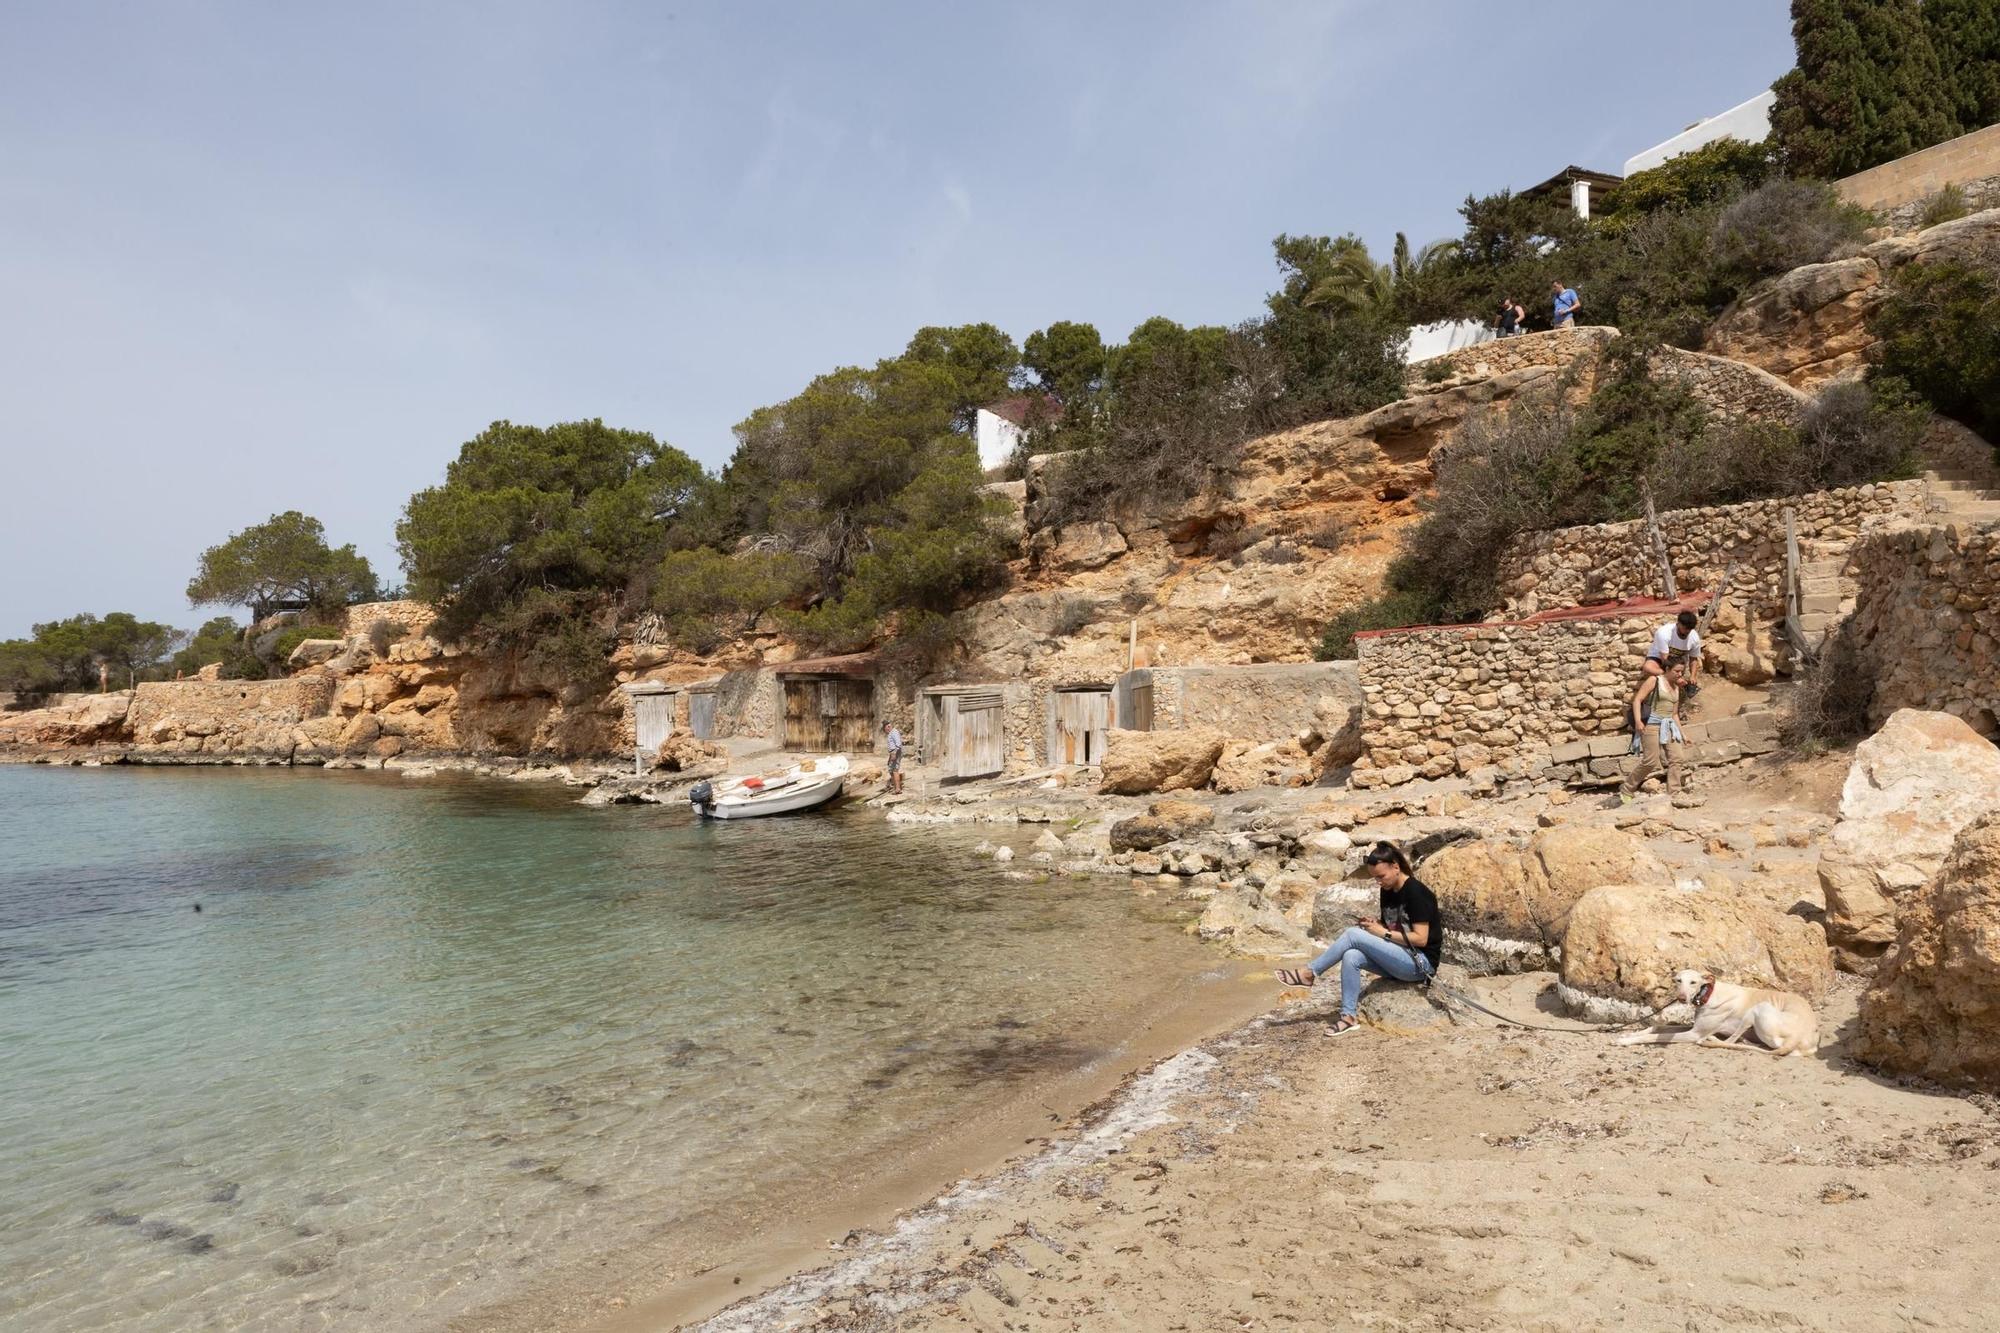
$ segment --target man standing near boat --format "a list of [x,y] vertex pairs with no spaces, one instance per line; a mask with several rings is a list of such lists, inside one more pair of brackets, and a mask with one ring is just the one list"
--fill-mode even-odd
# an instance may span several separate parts
[[903,791],[903,780],[901,772],[904,744],[901,732],[891,723],[885,722],[882,727],[886,740],[886,780],[890,793],[900,795]]

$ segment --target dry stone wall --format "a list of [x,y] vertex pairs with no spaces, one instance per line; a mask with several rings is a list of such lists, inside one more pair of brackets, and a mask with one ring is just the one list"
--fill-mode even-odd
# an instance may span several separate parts
[[[1361,635],[1358,640],[1363,709],[1361,747],[1352,780],[1360,788],[1457,775],[1483,779],[1610,777],[1621,769],[1631,743],[1623,722],[1652,633],[1663,617],[1656,613],[1612,619],[1442,627]],[[1757,710],[1685,726],[1697,762],[1724,762],[1776,748],[1776,721],[1766,710]]]
[[[1869,521],[1922,514],[1926,502],[1923,482],[1901,481],[1832,490],[1788,499],[1673,511],[1658,516],[1681,591],[1716,587],[1732,562],[1739,566],[1730,596],[1745,602],[1752,621],[1783,615],[1786,557],[1784,510],[1792,507],[1799,541],[1816,545],[1822,558],[1848,548]],[[1500,556],[1497,573],[1509,619],[1600,600],[1664,596],[1663,578],[1642,519],[1628,522],[1542,531],[1519,536]]]
[[1854,553],[1860,584],[1854,613],[1844,630],[1876,682],[1872,710],[1878,722],[1903,707],[1953,713],[1989,737],[2000,733],[2000,591],[2000,523],[1905,522],[1873,530],[1858,543]]
[[410,600],[393,600],[353,605],[347,608],[343,631],[344,636],[367,634],[377,622],[386,622],[406,636],[423,635],[436,620],[436,611],[426,603]]
[[1808,400],[1805,394],[1763,369],[1718,356],[1669,347],[1664,349],[1650,362],[1654,377],[1677,376],[1696,398],[1715,413],[1728,418],[1779,422],[1786,425],[1797,425]]
[[126,731],[133,745],[158,752],[160,757],[222,755],[289,759],[297,747],[308,742],[297,728],[306,720],[327,714],[332,692],[320,678],[292,678],[266,681],[182,681],[141,683],[135,688],[126,719]]
[[1405,384],[1412,395],[1428,392],[1448,378],[1486,378],[1536,366],[1567,367],[1580,356],[1594,355],[1619,332],[1610,327],[1585,327],[1529,333],[1507,338],[1498,338],[1413,363]]

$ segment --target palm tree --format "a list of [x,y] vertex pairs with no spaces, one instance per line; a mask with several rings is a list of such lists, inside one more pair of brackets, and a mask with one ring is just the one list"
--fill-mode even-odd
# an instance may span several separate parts
[[1331,271],[1319,279],[1300,303],[1309,308],[1327,308],[1334,313],[1342,311],[1384,311],[1393,304],[1397,283],[1434,269],[1457,244],[1449,239],[1432,242],[1412,256],[1406,235],[1399,232],[1396,237],[1392,264],[1376,264],[1363,246],[1342,249],[1333,261]]

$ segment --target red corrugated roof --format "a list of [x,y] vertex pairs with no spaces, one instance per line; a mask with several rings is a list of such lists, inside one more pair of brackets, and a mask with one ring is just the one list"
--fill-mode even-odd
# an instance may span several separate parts
[[982,409],[1024,428],[1030,424],[1031,417],[1041,421],[1053,420],[1061,411],[1060,403],[1051,395],[1019,395],[984,405]]
[[1552,624],[1624,619],[1653,614],[1676,614],[1683,610],[1697,610],[1705,606],[1712,595],[1711,590],[1698,590],[1673,599],[1644,597],[1550,609],[1519,620],[1485,621],[1443,625],[1422,625],[1356,632],[1354,638],[1360,639],[1433,630],[1471,630],[1510,626],[1536,626]]

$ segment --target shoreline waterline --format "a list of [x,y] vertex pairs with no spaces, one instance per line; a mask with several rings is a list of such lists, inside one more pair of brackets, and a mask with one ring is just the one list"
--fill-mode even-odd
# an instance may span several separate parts
[[[19,1100],[0,1120],[0,1178],[16,1180],[27,1206],[0,1230],[0,1271],[25,1280],[1,1305],[21,1327],[144,1328],[183,1318],[338,1329],[661,1327],[721,1307],[824,1258],[827,1244],[1032,1149],[1128,1075],[1261,1007],[1246,972],[1186,935],[1186,914],[1121,885],[997,866],[969,846],[978,834],[1025,842],[1026,831],[897,825],[869,811],[708,827],[672,807],[587,808],[548,784],[443,777],[414,785],[378,772],[328,784],[244,768],[106,768],[63,778],[0,774],[25,855],[0,871],[0,1031],[23,1039]],[[115,1103],[93,1101],[87,1085],[111,1080],[132,1091]]]

